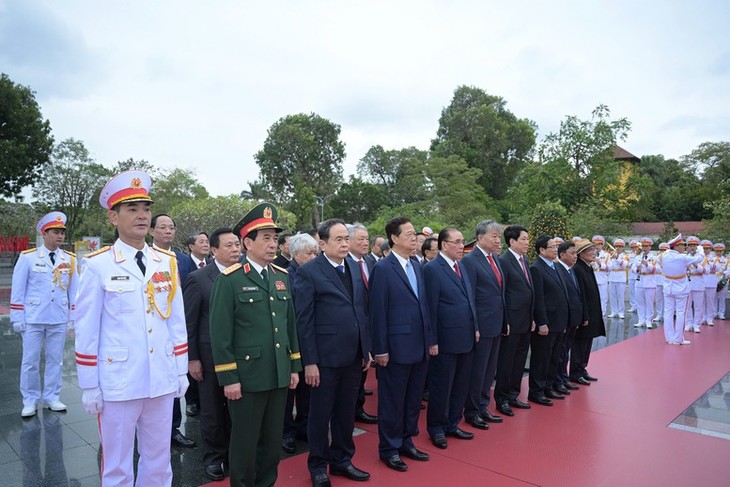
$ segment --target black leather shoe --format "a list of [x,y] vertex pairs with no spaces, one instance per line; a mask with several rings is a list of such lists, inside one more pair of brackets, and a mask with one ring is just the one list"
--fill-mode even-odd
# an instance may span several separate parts
[[207,478],[214,481],[220,481],[224,479],[224,471],[221,464],[213,464],[209,465],[206,465],[204,469],[204,473]]
[[584,379],[591,382],[596,381],[598,381],[598,378],[588,375],[590,374],[585,373],[583,376]]
[[411,448],[398,450],[400,455],[417,461],[428,461],[430,457],[428,454],[419,450],[414,447]]
[[590,382],[586,380],[586,379],[582,377],[578,377],[577,379],[571,379],[571,383],[572,382],[583,385],[590,385]]
[[444,434],[443,434],[438,433],[431,437],[431,441],[435,447],[442,449],[446,449],[448,445],[447,440]]
[[563,385],[561,384],[562,385],[555,386],[553,387],[554,391],[565,396],[565,395],[569,395],[571,394],[570,390]]
[[503,403],[497,407],[498,411],[503,414],[510,417],[514,416],[514,412],[513,411],[508,403]]
[[530,409],[531,407],[530,405],[518,399],[515,399],[509,402],[509,403],[512,407],[520,409]]
[[468,432],[465,431],[457,427],[454,431],[447,432],[446,435],[449,436],[459,439],[464,440],[470,440],[474,438],[474,433]]
[[377,424],[378,420],[377,416],[374,416],[369,414],[365,412],[363,412],[356,415],[356,421],[367,424]]
[[386,458],[381,459],[387,467],[400,472],[404,472],[408,470],[408,467],[406,463],[402,461],[399,455],[393,455],[393,456]]
[[570,383],[571,382],[567,382],[563,384],[563,387],[569,390],[577,390],[581,389],[579,387],[575,385]]
[[330,477],[325,473],[314,475],[311,478],[313,487],[331,487]]
[[373,391],[369,389],[364,389],[364,395],[367,396],[371,396],[373,395]]
[[330,466],[330,474],[334,476],[342,476],[354,481],[364,481],[370,479],[370,474],[367,472],[361,470],[352,465],[350,465],[345,468],[341,468]]
[[295,438],[283,438],[282,443],[282,449],[285,453],[290,454],[294,454],[296,451],[296,442]]
[[200,412],[200,409],[198,404],[192,403],[193,404],[188,404],[186,407],[186,415],[191,417],[198,416]]
[[172,436],[171,440],[173,445],[185,448],[192,448],[196,446],[196,442],[192,440],[183,435],[179,430],[175,430]]
[[535,403],[545,406],[551,406],[553,405],[552,401],[551,401],[544,396],[528,396],[528,400]]
[[466,422],[473,427],[479,429],[484,430],[488,430],[489,426],[487,422],[480,416],[475,416],[475,417],[468,419],[466,419]]
[[499,423],[503,422],[503,418],[499,416],[491,414],[488,410],[484,410],[481,414],[482,420],[483,418],[486,422],[493,423]]
[[545,397],[549,398],[550,399],[564,400],[565,396],[559,393],[552,390],[548,390],[546,391],[545,392]]

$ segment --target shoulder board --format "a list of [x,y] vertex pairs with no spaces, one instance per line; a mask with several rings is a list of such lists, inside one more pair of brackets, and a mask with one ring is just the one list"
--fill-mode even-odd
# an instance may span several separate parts
[[272,267],[284,273],[288,274],[288,273],[287,269],[286,269],[274,264],[270,264]]
[[223,270],[222,274],[227,275],[231,274],[233,272],[242,267],[243,266],[239,263],[237,263]]
[[26,254],[35,252],[38,249],[36,248],[30,248],[32,249],[28,249],[21,252],[22,254]]
[[161,249],[157,247],[154,247],[154,250],[161,253],[165,254],[171,257],[176,257],[176,254],[173,252],[174,251]]
[[105,252],[111,249],[111,246],[105,246],[95,251],[88,254],[86,254],[85,258],[90,258]]
[[68,250],[63,250],[65,253],[71,256],[75,257],[76,255],[75,253],[67,251]]

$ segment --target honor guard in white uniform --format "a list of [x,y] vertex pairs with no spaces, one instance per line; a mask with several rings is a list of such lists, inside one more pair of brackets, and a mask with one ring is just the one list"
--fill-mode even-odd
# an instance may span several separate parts
[[[636,288],[636,284],[639,276],[635,271],[631,265],[628,272],[628,276],[629,306],[628,313],[632,313],[636,311],[637,307]],[[638,240],[632,240],[629,241],[629,256],[632,262],[641,252]]]
[[703,257],[699,255],[691,256],[684,253],[685,249],[684,241],[681,234],[668,242],[670,249],[662,254],[660,258],[664,276],[664,283],[663,287],[664,295],[664,328],[665,340],[672,345],[687,345],[691,342],[684,339],[685,320],[689,293],[688,270],[690,266],[701,263]]
[[705,303],[705,312],[703,321],[709,326],[714,326],[714,319],[716,312],[716,297],[718,281],[717,270],[719,262],[716,256],[712,254],[713,244],[710,240],[702,240],[700,244],[702,248],[705,258],[702,263],[704,269]]
[[[181,287],[174,253],[148,247],[145,242],[151,219],[150,177],[142,171],[127,171],[116,176],[102,189],[100,204],[108,210],[108,218],[118,231],[119,239],[110,247],[105,247],[86,256],[81,263],[76,328],[76,359],[79,384],[83,391],[82,403],[87,412],[99,415],[99,431],[103,455],[101,466],[102,486],[170,486],[172,482],[170,459],[170,437],[173,398],[183,396],[187,388],[188,346]],[[135,485],[133,465],[135,434],[140,455]]]
[[689,298],[689,302],[687,306],[687,321],[685,325],[685,331],[693,331],[700,334],[700,327],[704,320],[705,310],[705,305],[704,301],[705,295],[704,277],[705,271],[703,264],[704,258],[703,252],[699,249],[700,239],[695,236],[688,236],[686,240],[687,244],[687,253],[691,256],[697,256],[702,257],[699,262],[692,264],[689,269],[689,285],[690,291]]
[[592,265],[599,290],[602,311],[602,315],[606,316],[608,301],[608,289],[609,257],[608,253],[604,250],[605,238],[600,235],[596,235],[592,238],[596,251],[596,259]]
[[[65,241],[66,215],[55,210],[41,218],[36,227],[44,242],[43,246],[22,252],[13,270],[10,305],[10,318],[15,331],[22,334],[23,349],[20,376],[20,388],[23,400],[22,417],[31,417],[36,414],[37,404],[42,398],[45,406],[54,411],[65,411],[66,407],[59,399],[62,386],[62,364],[67,326],[73,328],[75,301],[78,277],[75,255],[58,247]],[[45,369],[43,385],[41,390],[40,370],[41,352],[45,341]]]
[[608,262],[609,271],[608,275],[610,308],[611,312],[608,318],[612,318],[617,317],[621,319],[625,318],[625,297],[627,277],[627,271],[631,264],[631,257],[626,253],[624,253],[625,243],[623,239],[618,238],[613,241],[615,251],[610,254]]
[[639,327],[645,326],[649,329],[653,328],[654,305],[655,301],[656,285],[657,260],[651,251],[654,241],[648,237],[644,237],[640,240],[642,252],[633,261],[632,268],[637,274],[636,292],[638,321],[634,326]]
[[669,249],[669,245],[665,242],[661,242],[658,246],[659,251],[657,261],[658,261],[656,277],[655,309],[653,322],[659,322],[663,320],[663,311],[664,307],[663,288],[664,281],[663,274],[663,269],[661,265],[661,257],[663,253]]
[[726,302],[728,291],[728,278],[730,278],[730,260],[724,255],[725,247],[724,243],[719,242],[713,245],[713,249],[718,260],[718,264],[716,273],[718,278],[718,283],[716,295],[716,303],[715,307],[716,311],[716,319],[725,320]]

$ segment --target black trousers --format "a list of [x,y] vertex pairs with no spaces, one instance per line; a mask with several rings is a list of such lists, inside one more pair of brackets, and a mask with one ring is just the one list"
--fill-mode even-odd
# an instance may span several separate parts
[[[299,372],[299,381],[296,389],[288,389],[287,401],[284,416],[284,425],[283,438],[299,438],[307,441],[307,424],[310,406],[310,387],[305,383],[304,376],[304,372]],[[294,406],[296,403],[296,416],[294,416]]]
[[523,375],[530,344],[530,331],[524,333],[507,335],[506,337],[502,337],[499,352],[496,376],[496,381],[494,393],[495,402],[498,405],[515,400],[520,393],[522,376]]
[[587,370],[586,369],[588,364],[592,346],[593,338],[581,338],[575,337],[571,350],[570,367],[570,379],[576,379],[587,374]]

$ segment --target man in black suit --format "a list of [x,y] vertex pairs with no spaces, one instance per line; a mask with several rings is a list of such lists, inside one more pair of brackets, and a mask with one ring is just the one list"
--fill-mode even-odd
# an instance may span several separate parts
[[463,440],[474,438],[474,433],[464,431],[459,427],[468,391],[474,345],[479,339],[473,290],[468,277],[460,268],[459,263],[464,251],[464,238],[460,231],[452,227],[447,227],[440,232],[438,240],[439,255],[424,267],[424,278],[431,321],[433,340],[438,353],[429,361],[428,381],[429,387],[429,399],[427,415],[427,429],[434,446],[443,449],[447,447],[446,435]]
[[422,257],[421,264],[424,265],[433,260],[437,257],[439,251],[438,244],[438,238],[428,237],[423,243],[420,248],[420,250]]
[[318,229],[321,254],[297,270],[295,284],[297,326],[306,382],[310,387],[310,408],[307,431],[310,451],[307,463],[314,487],[330,486],[327,468],[329,463],[331,474],[358,481],[367,480],[370,475],[351,464],[355,449],[353,435],[356,399],[362,371],[368,368],[372,359],[369,352],[371,348],[367,317],[367,290],[359,267],[346,258],[350,248],[348,231],[343,220],[331,219],[321,223]]
[[576,243],[578,258],[574,269],[582,294],[587,316],[586,322],[578,328],[571,351],[570,366],[570,381],[584,385],[588,385],[598,379],[588,374],[586,369],[589,361],[593,338],[600,336],[605,336],[605,327],[601,305],[601,300],[599,290],[591,264],[596,260],[596,251],[592,242],[586,239],[582,239]]
[[371,239],[370,246],[370,252],[365,257],[366,262],[371,270],[374,264],[382,258],[381,244],[384,242],[384,238],[380,235],[376,235]]
[[215,481],[224,479],[223,463],[227,462],[230,436],[230,419],[227,408],[227,402],[215,372],[210,339],[209,304],[214,281],[222,271],[238,262],[241,254],[240,239],[228,228],[220,228],[211,233],[210,244],[214,257],[213,262],[189,274],[184,284],[183,293],[188,336],[189,356],[189,374],[198,384],[200,404],[200,427],[204,450],[203,456],[204,472],[207,478]]
[[428,308],[421,267],[415,258],[411,257],[416,250],[416,232],[410,221],[404,217],[395,217],[386,224],[386,233],[392,252],[374,266],[369,283],[370,296],[370,322],[375,358],[377,362],[379,457],[390,468],[404,473],[409,467],[401,460],[402,455],[417,461],[427,461],[429,456],[415,447],[412,438],[418,434],[418,422],[422,396],[426,378],[429,354],[438,353],[431,339],[430,313]]
[[538,257],[530,268],[534,292],[534,320],[537,326],[531,335],[531,345],[532,353],[530,362],[529,389],[528,399],[532,402],[546,406],[552,406],[552,399],[564,399],[564,395],[553,390],[553,383],[558,367],[560,343],[569,321],[569,311],[568,292],[566,284],[556,268],[557,246],[553,237],[542,235],[535,240],[535,249]]
[[576,331],[583,323],[587,323],[587,315],[583,304],[581,292],[573,268],[577,260],[577,250],[573,241],[561,243],[558,249],[558,260],[556,266],[568,290],[569,314],[569,322],[560,344],[558,352],[559,356],[557,372],[553,380],[553,390],[564,395],[569,395],[571,390],[576,390],[580,388],[570,382],[568,372],[568,362]]
[[508,334],[502,338],[499,352],[494,397],[499,411],[508,416],[514,416],[513,408],[530,409],[530,405],[518,399],[521,387],[521,382],[530,343],[530,334],[535,328],[533,314],[534,294],[526,256],[529,246],[529,236],[526,228],[516,225],[509,225],[504,230],[504,238],[509,247],[499,258],[504,277],[505,300],[508,329]]
[[490,401],[491,390],[495,375],[501,339],[501,335],[507,333],[504,295],[503,276],[499,261],[499,252],[501,248],[501,225],[493,220],[485,220],[476,225],[477,242],[475,248],[462,258],[461,265],[471,284],[475,298],[480,339],[475,345],[473,361],[470,376],[469,392],[464,414],[467,422],[478,429],[488,429],[488,422],[499,423],[503,421],[502,417],[490,413],[487,408]]
[[283,234],[278,237],[277,243],[279,254],[274,260],[272,264],[276,265],[285,269],[289,267],[292,257],[291,257],[289,241],[292,235],[288,234]]

